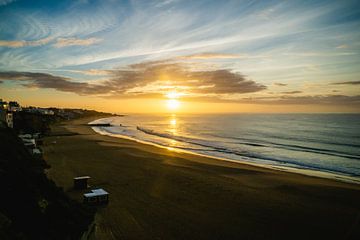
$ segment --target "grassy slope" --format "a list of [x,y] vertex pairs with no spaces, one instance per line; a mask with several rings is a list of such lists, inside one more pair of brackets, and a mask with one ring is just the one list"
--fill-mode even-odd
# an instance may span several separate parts
[[0,215],[0,239],[78,239],[82,233],[93,220],[94,210],[86,208],[80,204],[73,201],[68,198],[61,189],[48,179],[44,173],[45,163],[42,159],[32,157],[17,137],[12,129],[0,127]]

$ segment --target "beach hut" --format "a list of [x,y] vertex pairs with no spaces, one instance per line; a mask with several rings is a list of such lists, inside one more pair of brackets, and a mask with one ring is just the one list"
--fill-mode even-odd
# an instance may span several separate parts
[[88,188],[88,181],[90,178],[90,176],[79,176],[81,177],[76,177],[73,179],[74,183],[74,189],[84,189]]
[[103,189],[99,188],[99,189],[90,190],[92,191],[89,193],[85,193],[83,196],[83,202],[87,204],[104,204],[108,203],[109,199],[109,193],[107,192]]

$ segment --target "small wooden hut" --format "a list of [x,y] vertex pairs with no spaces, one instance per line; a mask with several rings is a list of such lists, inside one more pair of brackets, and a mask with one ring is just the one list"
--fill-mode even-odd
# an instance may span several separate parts
[[72,180],[74,180],[74,189],[84,189],[88,188],[88,181],[90,178],[90,176],[79,176],[81,177],[76,177]]

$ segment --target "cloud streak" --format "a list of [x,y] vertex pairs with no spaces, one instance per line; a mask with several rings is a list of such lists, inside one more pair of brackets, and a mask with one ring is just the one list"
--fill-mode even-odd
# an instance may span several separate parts
[[58,38],[55,44],[53,45],[58,48],[59,48],[71,46],[87,46],[92,45],[98,43],[102,41],[102,39],[96,38],[79,39],[75,38]]
[[[33,41],[19,40],[14,40],[10,41],[6,40],[0,40],[0,47],[16,48],[27,47],[41,46],[49,43],[55,39],[52,37],[48,37],[46,38],[45,38]],[[102,41],[102,39],[96,38],[79,39],[77,38],[57,38],[55,43],[53,45],[54,47],[59,48],[71,46],[87,46],[91,45],[96,44]]]
[[184,60],[193,59],[231,59],[245,57],[237,54],[233,54],[215,53],[201,53],[199,54],[195,54],[184,56],[178,57],[178,59],[186,59]]
[[284,92],[280,92],[283,94],[298,94],[303,92],[301,91],[288,91]]
[[16,48],[32,46],[39,46],[44,45],[48,43],[54,39],[50,37],[49,37],[34,41],[16,40],[12,41],[0,40],[0,47]]
[[341,82],[333,83],[333,85],[360,85],[360,81],[344,81],[346,82]]
[[287,84],[281,83],[274,83],[275,86],[279,86],[282,87],[287,86]]
[[306,96],[284,96],[277,98],[250,99],[244,99],[241,101],[249,103],[266,104],[283,104],[288,105],[286,104],[302,105],[306,104],[329,105],[360,105],[360,95],[351,96],[343,95],[310,95]]

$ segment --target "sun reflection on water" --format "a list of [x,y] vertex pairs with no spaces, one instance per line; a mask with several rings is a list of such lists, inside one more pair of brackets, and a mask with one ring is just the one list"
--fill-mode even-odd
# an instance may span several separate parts
[[[169,131],[172,135],[176,135],[177,131],[177,121],[175,113],[174,115],[173,113],[170,117],[169,122],[168,133]],[[169,142],[169,146],[175,146],[173,147],[177,146],[177,141],[173,139],[170,139]]]

